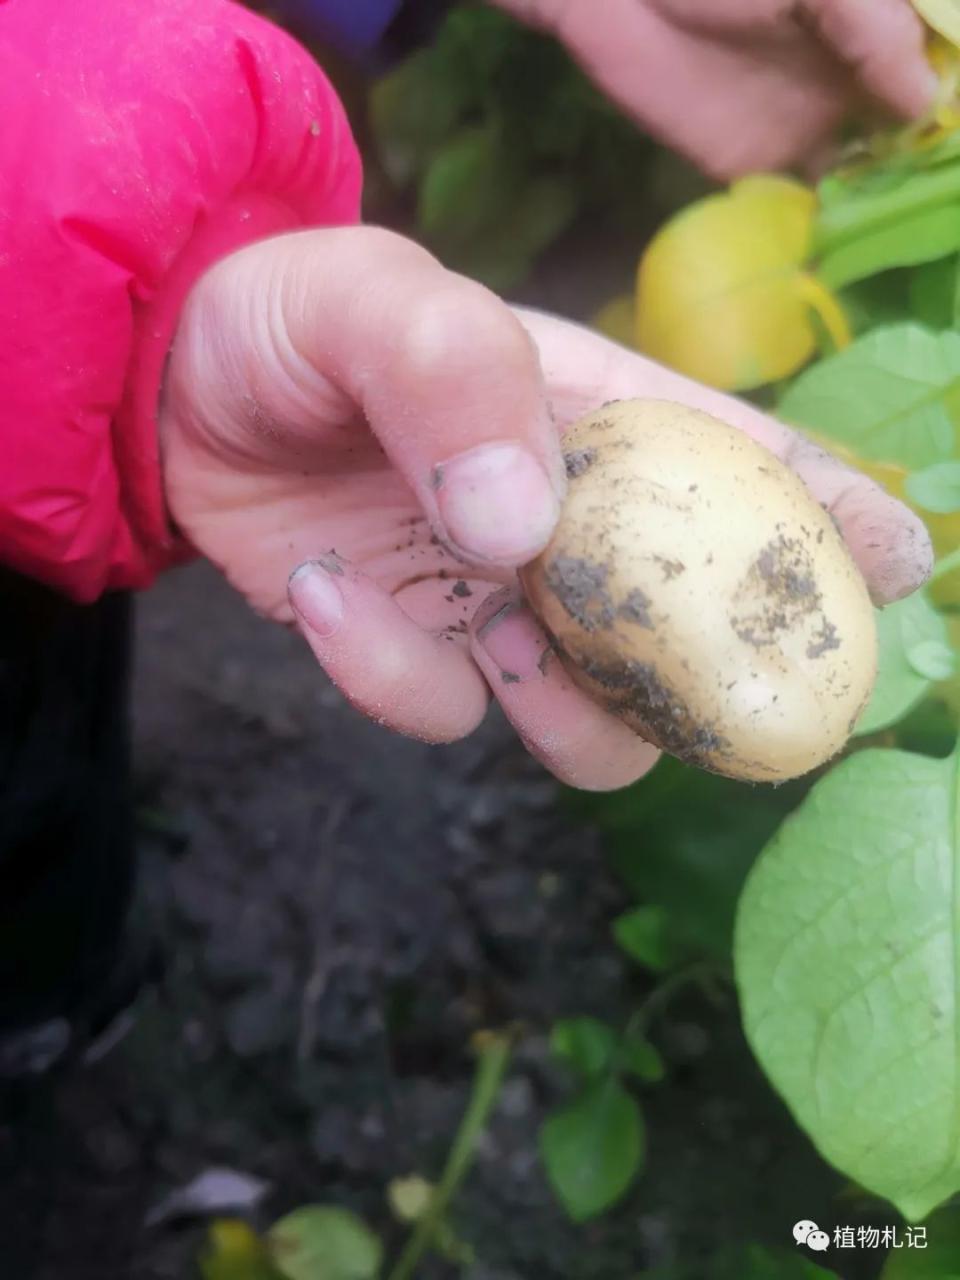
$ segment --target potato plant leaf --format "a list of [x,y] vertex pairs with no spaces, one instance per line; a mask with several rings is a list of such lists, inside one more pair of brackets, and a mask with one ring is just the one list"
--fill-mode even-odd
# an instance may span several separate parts
[[418,222],[425,235],[443,244],[468,245],[493,222],[505,214],[512,205],[520,177],[517,167],[517,157],[494,126],[463,128],[435,153],[420,185],[418,207]]
[[934,333],[912,322],[873,331],[854,342],[852,346],[804,371],[788,389],[780,401],[779,414],[794,424],[811,428],[851,448],[862,458],[898,464],[913,470],[952,458],[957,453],[960,416],[960,333]]
[[914,319],[932,329],[960,328],[960,257],[955,255],[947,259],[928,262],[909,274],[908,306],[911,314]]
[[842,244],[822,257],[818,266],[818,275],[830,288],[837,289],[893,268],[920,264],[943,258],[960,248],[960,205],[951,204],[946,206],[920,210],[914,214],[888,225],[881,226],[850,242]]
[[747,1036],[764,1070],[825,1158],[865,1188],[892,1201],[910,1222],[919,1221],[960,1188],[960,1029],[957,976],[960,965],[960,810],[958,806],[958,754],[941,760],[898,751],[867,750],[847,758],[819,782],[770,843],[749,876],[739,907],[735,945],[736,974]]
[[925,646],[934,645],[952,658],[946,622],[922,593],[917,593],[876,612],[879,649],[878,677],[871,700],[857,725],[856,732],[861,735],[875,732],[893,725],[917,705],[929,691],[933,680],[937,678],[918,666],[913,656]]
[[811,241],[816,198],[811,190],[789,179],[761,175],[736,182],[726,193],[706,197],[675,216],[654,237],[640,261],[637,280],[637,345],[642,351],[684,373],[723,389],[746,389],[789,376],[813,356],[818,342],[811,312],[818,314],[838,347],[847,341],[846,323],[833,297],[803,269]]
[[654,1046],[640,1033],[630,1032],[625,1035],[620,1047],[620,1060],[624,1068],[645,1083],[657,1083],[665,1077],[665,1067],[661,1056]]
[[[892,461],[866,458],[836,440],[813,431],[809,432],[819,443],[848,464],[864,472],[894,496],[915,508],[922,517],[932,540],[938,561],[946,558],[960,546],[960,512],[943,515],[921,508],[911,499],[907,485],[910,473],[907,467]],[[930,598],[939,606],[950,606],[960,604],[960,566],[936,577],[929,589]]]
[[540,1150],[549,1180],[569,1216],[575,1221],[586,1221],[610,1207],[623,1196],[641,1167],[644,1151],[644,1126],[639,1106],[635,1100],[612,1075],[590,1085],[571,1104],[549,1117],[541,1129]]
[[612,927],[613,935],[622,949],[640,964],[655,971],[662,971],[670,967],[677,959],[677,951],[669,932],[669,915],[663,908],[655,905],[642,905],[623,914],[614,921]]
[[285,1280],[375,1280],[379,1274],[383,1252],[381,1242],[360,1218],[338,1206],[305,1206],[294,1211],[275,1223],[268,1236],[268,1245],[275,1265]]
[[612,1065],[617,1046],[615,1034],[609,1026],[598,1019],[586,1016],[558,1020],[552,1029],[550,1047],[554,1055],[564,1060],[584,1078],[598,1077]]
[[423,171],[434,152],[456,128],[467,105],[467,86],[454,64],[438,55],[435,49],[422,49],[374,84],[369,94],[369,119],[379,158],[389,177],[399,186],[407,185]]
[[952,676],[956,667],[956,661],[953,650],[946,643],[930,640],[921,642],[911,647],[907,652],[907,659],[916,672],[932,682],[944,681]]
[[936,464],[908,476],[905,483],[906,495],[914,506],[935,514],[949,515],[960,511],[960,459]]

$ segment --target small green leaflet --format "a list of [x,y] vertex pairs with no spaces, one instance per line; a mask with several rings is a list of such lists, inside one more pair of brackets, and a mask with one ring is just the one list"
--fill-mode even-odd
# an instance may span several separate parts
[[630,1032],[625,1035],[620,1047],[620,1062],[623,1068],[645,1083],[657,1083],[665,1077],[665,1067],[659,1052],[641,1033]]
[[953,674],[956,664],[953,650],[949,644],[935,641],[922,641],[907,650],[906,657],[914,671],[924,678],[933,682],[948,680]]
[[[951,673],[948,669],[945,675],[931,675],[929,664],[924,665],[923,654],[929,655],[929,645],[946,652],[952,663],[948,629],[943,618],[922,593],[918,592],[876,612],[879,652],[878,677],[871,700],[855,728],[858,735],[873,733],[895,724],[923,699],[934,680],[946,678]],[[915,660],[920,652],[919,666]]]
[[918,1222],[960,1188],[960,995],[956,976],[960,966],[960,815],[958,808],[958,754],[940,760],[899,751],[865,750],[846,759],[820,781],[768,845],[750,875],[739,907],[735,945],[736,975],[747,1036],[766,1073],[824,1157],[861,1186],[892,1201],[910,1222]]
[[612,931],[616,940],[623,950],[641,965],[656,971],[662,971],[670,967],[677,959],[677,949],[669,935],[669,916],[665,909],[656,905],[641,905],[623,914],[613,922]]
[[645,1138],[642,1116],[638,1104],[613,1075],[589,1085],[568,1107],[553,1114],[543,1125],[540,1135],[540,1150],[549,1180],[569,1216],[575,1221],[586,1221],[610,1207],[624,1195],[640,1168],[643,1160]]
[[799,376],[783,396],[779,408],[780,416],[797,425],[812,428],[849,446],[863,458],[898,463],[913,470],[949,459],[956,454],[960,416],[960,334],[951,332],[934,333],[917,324],[907,323],[874,330],[856,341],[845,350],[817,364]]
[[599,1076],[611,1066],[617,1049],[616,1035],[608,1025],[593,1017],[584,1016],[558,1020],[554,1025],[549,1045],[553,1054],[567,1062],[577,1073],[586,1078]]
[[268,1234],[268,1245],[275,1264],[286,1280],[376,1280],[380,1272],[383,1250],[380,1241],[361,1219],[344,1209],[334,1206],[305,1206],[294,1211],[276,1223]]
[[438,56],[436,49],[422,49],[373,85],[369,98],[369,118],[380,161],[391,180],[401,187],[411,183],[425,168],[434,152],[455,130],[468,106],[468,88],[464,78],[451,63]]
[[459,245],[468,243],[492,220],[506,213],[511,206],[520,178],[515,151],[509,147],[496,127],[487,126],[480,128],[464,128],[436,151],[420,185],[418,204],[418,222],[424,234]]

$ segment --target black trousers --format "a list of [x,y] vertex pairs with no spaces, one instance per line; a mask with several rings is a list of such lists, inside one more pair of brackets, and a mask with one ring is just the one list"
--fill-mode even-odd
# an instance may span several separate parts
[[131,642],[131,606],[127,594],[110,594],[91,605],[79,606],[33,581],[0,568],[0,1033],[27,1028],[52,1017],[72,1018],[90,1010],[117,962],[132,885],[133,843],[128,706]]

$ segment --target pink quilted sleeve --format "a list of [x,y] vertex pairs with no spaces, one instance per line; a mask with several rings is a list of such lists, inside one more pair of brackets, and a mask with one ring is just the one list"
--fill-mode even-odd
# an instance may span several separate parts
[[164,363],[185,292],[210,263],[246,242],[298,226],[348,223],[357,220],[362,170],[338,97],[309,55],[280,30],[226,0],[0,0],[0,514],[0,561],[84,601],[108,589],[142,586],[185,553],[166,519],[158,463],[156,413]]

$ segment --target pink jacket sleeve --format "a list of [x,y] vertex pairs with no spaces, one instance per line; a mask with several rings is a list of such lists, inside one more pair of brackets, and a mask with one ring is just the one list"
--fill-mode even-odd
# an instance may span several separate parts
[[361,165],[340,103],[320,70],[297,44],[272,25],[227,0],[0,0],[0,561],[86,602],[109,588],[142,586],[185,553],[167,523],[161,488],[156,431],[157,402],[164,364],[183,298],[199,274],[217,258],[251,240],[294,227],[352,222],[358,217]]

